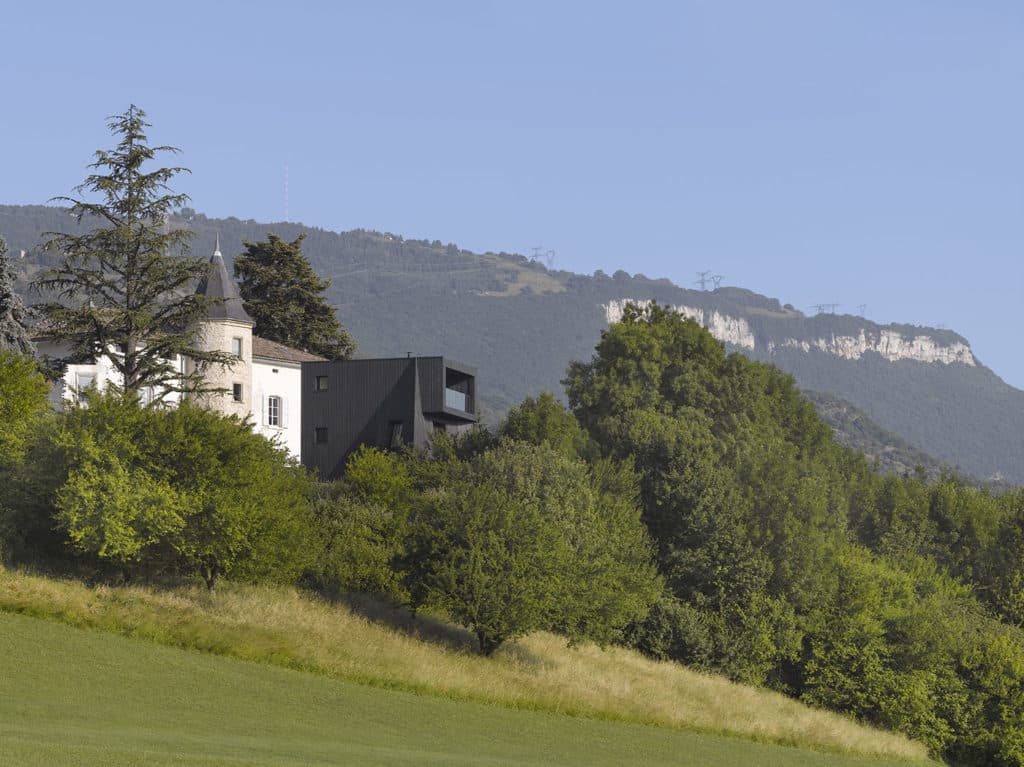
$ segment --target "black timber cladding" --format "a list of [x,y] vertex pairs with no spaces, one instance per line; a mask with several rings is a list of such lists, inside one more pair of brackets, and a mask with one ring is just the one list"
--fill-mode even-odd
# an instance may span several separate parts
[[[304,362],[302,366],[303,394],[301,444],[302,463],[326,479],[340,476],[349,455],[362,444],[382,448],[393,447],[393,438],[399,435],[402,442],[426,448],[435,427],[463,427],[476,422],[475,369],[441,357],[419,357],[315,362]],[[316,430],[327,428],[327,443],[316,443]],[[325,377],[326,390],[318,390],[318,378],[323,382]]]

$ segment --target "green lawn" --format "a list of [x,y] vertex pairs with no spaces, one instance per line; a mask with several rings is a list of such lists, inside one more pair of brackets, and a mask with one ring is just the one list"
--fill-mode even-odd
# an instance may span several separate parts
[[386,765],[684,765],[837,766],[907,764],[818,753],[723,737],[515,710],[368,687],[270,666],[181,650],[101,632],[88,631],[26,616],[0,614],[0,764],[7,765]]

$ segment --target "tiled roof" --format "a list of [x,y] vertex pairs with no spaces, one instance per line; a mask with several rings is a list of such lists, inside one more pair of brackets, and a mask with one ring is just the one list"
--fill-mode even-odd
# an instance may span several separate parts
[[254,335],[252,339],[252,357],[298,363],[303,362],[326,361],[326,358],[300,350],[289,347],[283,344],[259,337]]

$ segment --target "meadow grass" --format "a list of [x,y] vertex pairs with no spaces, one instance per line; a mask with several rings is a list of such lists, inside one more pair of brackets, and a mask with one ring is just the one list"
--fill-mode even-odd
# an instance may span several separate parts
[[257,765],[289,767],[348,764],[365,766],[430,765],[492,765],[609,767],[623,765],[698,767],[879,767],[903,762],[818,752],[665,728],[554,715],[376,688],[301,672],[173,648],[103,632],[89,631],[21,615],[0,614],[0,764],[28,767],[199,765],[203,767]]
[[926,760],[925,747],[899,735],[861,725],[844,717],[802,705],[779,694],[729,682],[721,677],[693,672],[677,664],[654,662],[624,648],[566,647],[564,639],[542,632],[505,645],[490,659],[473,653],[470,634],[433,618],[408,619],[378,606],[333,604],[287,588],[256,587],[224,583],[212,592],[198,586],[159,590],[140,587],[88,587],[83,584],[0,569],[0,609],[240,659],[263,662],[373,686],[520,709],[742,737],[765,743],[892,760]]

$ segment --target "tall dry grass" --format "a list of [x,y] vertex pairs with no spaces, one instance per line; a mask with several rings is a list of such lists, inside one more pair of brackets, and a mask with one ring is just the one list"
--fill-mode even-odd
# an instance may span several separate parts
[[569,647],[555,635],[540,633],[506,645],[490,659],[475,655],[471,635],[433,618],[404,619],[400,613],[365,604],[346,606],[315,599],[294,590],[224,584],[211,593],[200,587],[158,590],[136,587],[95,587],[0,569],[0,609],[143,638],[171,645],[310,671],[341,679],[453,698],[582,716],[699,730],[806,748],[911,760],[926,760],[925,747],[902,736],[864,726],[838,715],[814,709],[775,693],[729,682],[723,678],[694,672],[676,664],[654,662],[624,648]]

